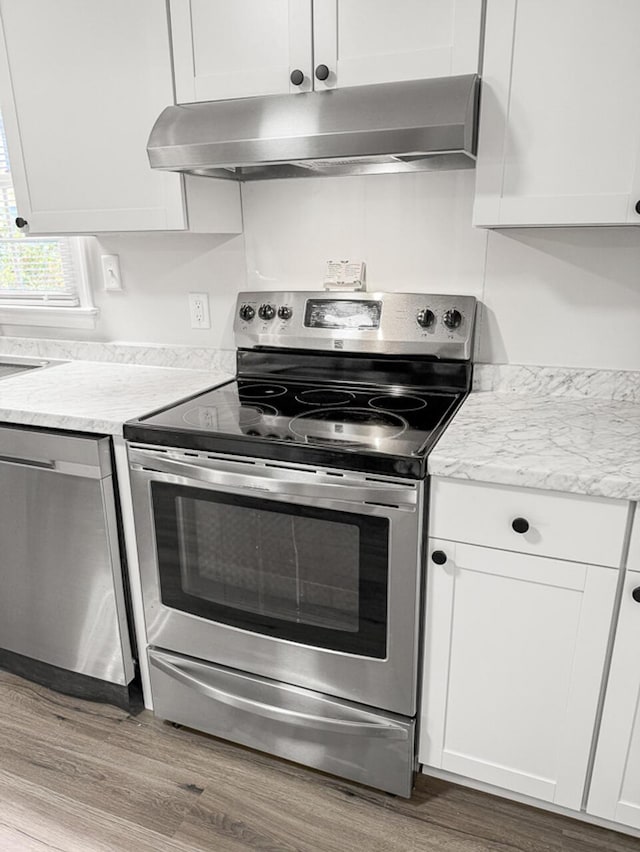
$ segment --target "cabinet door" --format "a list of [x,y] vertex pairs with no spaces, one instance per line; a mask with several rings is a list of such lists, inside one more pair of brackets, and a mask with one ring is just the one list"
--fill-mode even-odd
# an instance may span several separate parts
[[[312,69],[311,0],[170,0],[170,5],[177,102],[184,103],[311,90]],[[301,84],[295,86],[290,77],[292,70],[302,70],[304,78]]]
[[327,65],[331,73],[325,81],[314,80],[316,89],[349,86],[472,73],[478,72],[482,10],[482,0],[375,0],[314,0],[314,63]]
[[635,0],[563,0],[488,0],[487,10],[474,224],[483,226],[640,224],[640,212],[634,207],[640,198],[640,61],[640,4]]
[[151,127],[161,110],[173,101],[173,92],[167,14],[163,4],[153,0],[99,2],[95,0],[0,0],[1,23],[4,31],[0,53],[0,96],[19,215],[28,220],[31,233],[72,233],[127,230],[184,229],[186,224],[180,175],[150,170],[145,149]]
[[626,578],[608,685],[587,810],[591,814],[640,829],[640,603],[633,598],[634,589],[640,595],[640,571],[630,571]]
[[440,566],[429,559],[428,572],[422,714],[419,759],[422,763],[562,806],[579,810],[583,795],[601,685],[618,575],[616,570],[431,539],[429,553],[439,549],[447,555],[446,563]]

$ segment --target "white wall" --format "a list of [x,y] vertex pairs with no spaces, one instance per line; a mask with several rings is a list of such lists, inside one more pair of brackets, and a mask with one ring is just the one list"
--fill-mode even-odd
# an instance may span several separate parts
[[[367,263],[369,289],[471,293],[484,303],[477,348],[481,361],[629,369],[640,369],[640,228],[521,229],[489,232],[471,227],[474,171],[421,174],[260,182],[243,186],[244,238],[181,234],[126,234],[101,237],[96,247],[94,292],[102,314],[95,332],[3,327],[6,334],[18,335],[183,344],[234,348],[231,330],[236,294],[240,289],[311,289],[321,286],[326,259],[364,259]],[[123,293],[104,293],[100,288],[97,260],[98,252],[119,254],[125,288]],[[212,330],[192,330],[189,324],[187,292],[204,290],[210,294]]]
[[486,306],[481,318],[476,355],[482,360],[494,362],[629,369],[640,369],[640,228],[517,229],[492,232],[471,228],[474,175],[472,171],[346,178],[295,180],[247,184],[243,189],[248,287],[308,289],[321,284],[326,259],[364,259],[367,263],[369,289],[446,292],[476,295]]
[[[171,233],[106,234],[92,241],[90,269],[93,296],[100,313],[96,329],[91,331],[26,327],[3,325],[2,330],[5,335],[47,338],[173,344],[233,348],[232,321],[237,292],[245,286],[244,238],[240,237]],[[209,292],[212,329],[191,329],[188,305],[188,292]],[[124,288],[122,292],[103,292],[99,257],[101,253],[118,254]]]

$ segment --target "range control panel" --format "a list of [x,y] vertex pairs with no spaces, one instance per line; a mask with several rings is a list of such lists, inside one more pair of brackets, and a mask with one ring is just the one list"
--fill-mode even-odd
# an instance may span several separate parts
[[475,297],[410,293],[382,293],[315,291],[292,291],[288,292],[244,292],[239,294],[234,325],[236,344],[241,348],[268,346],[324,351],[367,352],[385,354],[424,354],[442,358],[467,359],[471,357],[476,308]]

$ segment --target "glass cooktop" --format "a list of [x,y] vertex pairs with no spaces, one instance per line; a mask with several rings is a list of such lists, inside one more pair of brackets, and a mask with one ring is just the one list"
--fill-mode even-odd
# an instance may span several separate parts
[[348,386],[324,385],[239,379],[139,420],[140,426],[168,428],[175,434],[175,446],[186,446],[183,436],[196,433],[265,442],[365,453],[378,453],[414,457],[424,453],[434,432],[442,423],[459,398],[459,394],[386,387],[377,389]]

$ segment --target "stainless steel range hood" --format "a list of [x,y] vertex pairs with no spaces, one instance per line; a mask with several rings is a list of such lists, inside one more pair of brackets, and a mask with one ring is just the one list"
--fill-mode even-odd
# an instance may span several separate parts
[[472,168],[475,163],[479,76],[468,75],[295,94],[277,95],[171,106],[162,111],[152,130],[147,149],[152,168],[244,181],[283,177],[304,177]]

